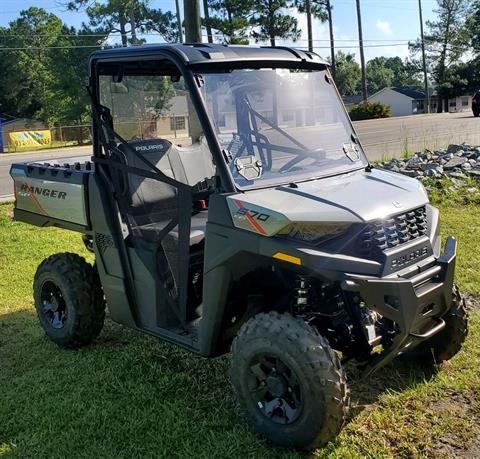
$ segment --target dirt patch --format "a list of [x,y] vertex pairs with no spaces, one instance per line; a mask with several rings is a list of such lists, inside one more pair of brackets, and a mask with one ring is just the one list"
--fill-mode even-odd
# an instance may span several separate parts
[[473,296],[469,294],[464,294],[462,295],[465,300],[466,306],[468,310],[471,310],[480,311],[480,298]]
[[443,458],[448,459],[452,458],[476,459],[480,458],[480,412],[478,408],[478,395],[473,392],[461,394],[452,392],[442,399],[430,405],[429,410],[431,415],[436,417],[441,421],[450,418],[456,421],[450,425],[451,429],[446,429],[448,433],[437,439],[434,446],[428,449],[428,457]]
[[438,450],[438,455],[434,455],[435,457],[448,459],[452,458],[459,459],[476,459],[480,458],[480,438],[478,437],[464,449],[464,448],[460,449],[452,446],[453,445],[445,445],[439,452]]
[[9,219],[13,219],[13,209],[11,206],[7,206],[3,209],[0,209],[0,215],[1,215],[8,218]]

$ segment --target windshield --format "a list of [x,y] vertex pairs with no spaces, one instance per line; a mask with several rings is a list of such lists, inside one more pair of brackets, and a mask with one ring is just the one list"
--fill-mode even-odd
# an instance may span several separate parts
[[203,73],[205,100],[222,148],[225,150],[228,164],[237,185],[242,188],[255,187],[265,187],[282,183],[295,182],[357,169],[367,164],[364,156],[356,142],[351,125],[326,70],[318,71],[276,68],[272,69],[249,69],[233,70],[226,73]]

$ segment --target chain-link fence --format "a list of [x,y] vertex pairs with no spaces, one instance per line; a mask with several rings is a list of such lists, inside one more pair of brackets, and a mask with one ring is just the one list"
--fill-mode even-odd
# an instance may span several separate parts
[[15,152],[72,146],[77,146],[91,144],[91,125],[68,125],[58,127],[34,129],[27,127],[21,130],[3,130],[3,153]]
[[[3,130],[3,149],[5,153],[51,148],[58,148],[70,146],[77,146],[91,144],[91,125],[69,125],[57,127],[34,129],[27,127],[21,130]],[[137,139],[164,138],[172,141],[176,140],[188,144],[190,125],[189,116],[172,116],[170,117],[163,117],[153,120],[140,120],[132,122],[119,121],[115,122],[116,131],[126,139]]]

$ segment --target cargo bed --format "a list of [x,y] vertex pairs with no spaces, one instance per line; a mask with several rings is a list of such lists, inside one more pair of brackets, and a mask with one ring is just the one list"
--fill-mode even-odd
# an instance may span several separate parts
[[88,187],[89,177],[93,170],[93,166],[91,162],[77,163],[72,164],[26,163],[16,163],[11,166],[10,174],[14,182],[15,199],[14,216],[16,220],[42,227],[49,226],[54,226],[81,232],[86,234],[91,230],[88,207]]

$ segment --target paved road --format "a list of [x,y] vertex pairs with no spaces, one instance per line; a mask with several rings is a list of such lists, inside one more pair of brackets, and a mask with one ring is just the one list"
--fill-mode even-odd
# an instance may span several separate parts
[[[399,157],[405,150],[418,151],[427,148],[439,148],[444,147],[451,143],[461,143],[465,142],[475,145],[480,145],[480,119],[474,118],[470,112],[454,114],[442,114],[422,115],[356,122],[355,127],[369,158],[376,161],[384,157]],[[12,194],[12,183],[8,173],[12,162],[35,161],[51,161],[58,158],[62,160],[57,162],[74,162],[75,158],[89,156],[91,152],[91,146],[87,146],[37,152],[0,155],[0,200]]]
[[453,114],[440,114],[422,115],[356,122],[355,127],[370,160],[378,160],[384,157],[398,157],[407,149],[412,152],[419,151],[427,148],[431,149],[445,147],[452,143],[469,143],[476,146],[480,145],[480,119],[474,118],[471,112]]

